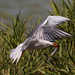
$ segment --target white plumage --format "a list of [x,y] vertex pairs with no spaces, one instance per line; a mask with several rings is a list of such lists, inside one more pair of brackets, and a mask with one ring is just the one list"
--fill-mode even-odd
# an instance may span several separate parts
[[29,36],[23,43],[19,44],[16,48],[11,50],[10,57],[12,61],[13,59],[13,63],[17,58],[17,62],[18,62],[22,54],[25,49],[30,50],[36,49],[40,49],[45,48],[51,45],[55,46],[56,47],[54,51],[51,55],[51,56],[55,53],[58,48],[58,44],[53,42],[56,40],[58,40],[63,37],[68,36],[72,36],[70,34],[61,30],[55,27],[58,25],[66,21],[72,21],[70,19],[60,16],[48,16],[47,19],[40,24],[35,27],[31,32]]

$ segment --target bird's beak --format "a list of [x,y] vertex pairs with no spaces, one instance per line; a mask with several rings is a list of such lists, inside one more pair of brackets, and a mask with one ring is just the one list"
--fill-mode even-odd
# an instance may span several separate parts
[[53,43],[53,46],[58,47],[59,47],[59,44],[57,43]]

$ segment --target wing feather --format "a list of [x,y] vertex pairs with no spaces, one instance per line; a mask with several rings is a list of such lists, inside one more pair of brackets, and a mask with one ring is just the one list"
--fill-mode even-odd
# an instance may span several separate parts
[[[30,37],[35,36],[33,35],[37,33],[36,32],[43,26],[46,26],[55,27],[60,24],[66,21],[71,21],[71,20],[65,17],[59,16],[49,16],[46,18],[47,19],[43,21],[43,22],[36,26],[34,28],[31,32],[29,36]],[[50,29],[51,31],[51,28]]]
[[70,34],[61,30],[54,27],[55,28],[48,26],[42,26],[35,35],[35,39],[36,38],[49,41],[53,41],[58,40],[63,38],[61,37],[68,36],[72,36]]
[[72,36],[70,34],[66,32],[56,28],[56,26],[66,21],[70,21],[70,19],[60,16],[48,16],[46,20],[40,24],[35,27],[32,31],[29,37],[31,37],[35,36],[35,38],[40,39],[51,41],[54,41],[60,39],[65,36]]
[[71,20],[65,17],[59,16],[48,16],[47,19],[47,21],[45,25],[54,26],[56,26],[62,23],[67,21],[71,21]]

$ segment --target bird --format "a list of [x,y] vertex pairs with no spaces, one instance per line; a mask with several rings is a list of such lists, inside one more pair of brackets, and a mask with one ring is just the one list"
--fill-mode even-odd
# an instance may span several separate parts
[[52,45],[56,47],[55,48],[51,55],[50,56],[54,55],[57,50],[59,46],[59,44],[54,41],[57,40],[58,40],[65,37],[71,36],[71,34],[64,31],[56,27],[59,25],[65,22],[70,21],[71,21],[71,20],[67,18],[62,16],[58,16],[54,15],[54,16],[49,15],[45,20],[36,26],[34,27],[29,36],[24,42],[18,45],[15,49],[11,49],[10,52],[10,59],[12,60],[12,64],[15,60],[17,64],[20,58],[23,54],[25,50],[28,50],[41,49],[48,47]]

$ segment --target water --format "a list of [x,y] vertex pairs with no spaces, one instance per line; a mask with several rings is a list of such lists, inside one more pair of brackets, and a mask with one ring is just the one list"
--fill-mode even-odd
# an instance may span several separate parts
[[48,14],[47,10],[46,9],[46,8],[50,8],[44,3],[43,2],[43,1],[46,2],[48,1],[42,0],[0,0],[0,14],[3,14],[4,13],[3,9],[10,13],[10,14],[14,16],[18,13],[21,8],[22,8],[21,15],[22,17],[31,16],[39,16],[37,17],[41,16],[44,16],[45,18]]
[[[49,14],[48,15],[48,10],[50,10],[52,9],[43,2],[45,2],[49,3],[51,1],[49,0],[0,0],[0,23],[1,21],[2,14],[4,14],[3,8],[5,10],[13,16],[16,16],[22,7],[21,13],[21,17],[24,18],[28,16],[32,16],[35,17],[35,16],[44,18],[48,16]],[[54,1],[58,2],[59,5],[61,3],[59,1],[61,0],[56,0]],[[5,22],[7,17],[6,18],[4,17],[2,18],[5,19]],[[67,0],[65,0],[65,1],[66,1]],[[70,1],[71,1],[72,0],[70,0]]]

